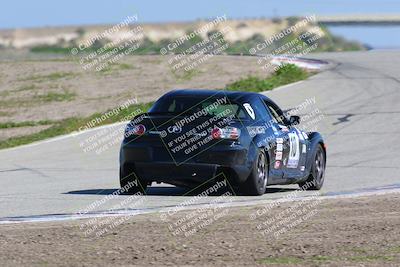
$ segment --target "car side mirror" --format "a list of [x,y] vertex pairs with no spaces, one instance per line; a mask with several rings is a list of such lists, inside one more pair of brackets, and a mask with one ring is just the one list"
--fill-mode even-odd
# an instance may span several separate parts
[[300,117],[298,116],[290,116],[289,121],[291,126],[292,125],[296,125],[300,124]]

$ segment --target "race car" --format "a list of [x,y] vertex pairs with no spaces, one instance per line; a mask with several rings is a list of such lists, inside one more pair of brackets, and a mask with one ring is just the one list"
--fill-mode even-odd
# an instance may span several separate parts
[[143,193],[152,182],[172,184],[176,186],[193,188],[203,184],[214,183],[219,180],[226,180],[231,187],[245,195],[261,195],[265,193],[267,185],[298,184],[305,190],[318,190],[323,186],[326,162],[326,147],[322,137],[318,132],[306,132],[299,129],[300,116],[286,117],[284,113],[270,98],[258,93],[192,89],[186,90],[175,90],[167,93],[157,100],[147,113],[143,113],[133,118],[126,127],[120,151],[120,186],[130,193]]

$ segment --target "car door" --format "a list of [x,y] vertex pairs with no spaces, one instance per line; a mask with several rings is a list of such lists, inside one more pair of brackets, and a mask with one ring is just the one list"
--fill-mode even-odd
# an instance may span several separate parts
[[285,164],[284,177],[288,179],[296,179],[304,177],[305,168],[306,156],[308,149],[308,141],[303,134],[303,132],[294,126],[290,126],[288,134],[287,160],[284,164]]
[[294,126],[291,126],[289,122],[284,115],[281,109],[276,104],[266,100],[265,103],[273,119],[271,124],[276,136],[276,145],[274,163],[274,168],[283,170],[283,179],[289,182],[293,179],[297,179],[304,176],[306,155],[307,149],[306,139],[302,132]]
[[266,148],[269,158],[269,171],[268,184],[274,184],[282,182],[283,178],[283,173],[282,168],[275,168],[276,148],[276,138],[278,137],[277,132],[277,126],[271,126],[270,124],[273,120],[272,116],[264,102],[262,98],[256,97],[258,98],[253,99],[252,103],[259,119],[254,122],[251,126],[252,130],[259,129],[255,132],[259,133],[260,139],[257,140],[261,141],[258,143],[261,144]]

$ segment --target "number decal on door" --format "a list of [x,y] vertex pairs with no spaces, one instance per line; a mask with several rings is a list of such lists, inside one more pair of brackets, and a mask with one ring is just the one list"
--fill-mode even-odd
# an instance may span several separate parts
[[255,117],[255,113],[253,109],[249,103],[244,103],[243,105],[245,109],[251,118],[254,120],[256,116]]
[[297,168],[298,166],[300,155],[299,138],[297,134],[293,132],[289,133],[288,132],[289,140],[289,145],[290,149],[288,158],[287,167],[288,168]]

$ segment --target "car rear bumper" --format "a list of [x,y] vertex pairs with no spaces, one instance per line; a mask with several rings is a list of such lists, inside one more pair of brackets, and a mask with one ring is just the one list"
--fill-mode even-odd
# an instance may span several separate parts
[[[217,178],[217,174],[218,166],[213,164],[191,164],[189,163],[178,165],[168,162],[135,162],[134,166],[137,176],[146,181],[151,181],[164,182],[179,185],[185,185],[190,186],[205,182],[210,181],[210,182]],[[223,179],[223,176],[219,176],[218,179]]]
[[173,158],[170,153],[161,147],[153,147],[135,144],[124,145],[124,143],[121,148],[120,161],[121,167],[127,166],[135,171],[136,175],[142,180],[147,181],[165,182],[177,185],[192,186],[209,181],[218,180],[226,178],[234,184],[238,184],[246,180],[251,170],[252,162],[248,158],[248,151],[241,146],[234,147],[216,146],[194,157],[184,159],[179,159]]

